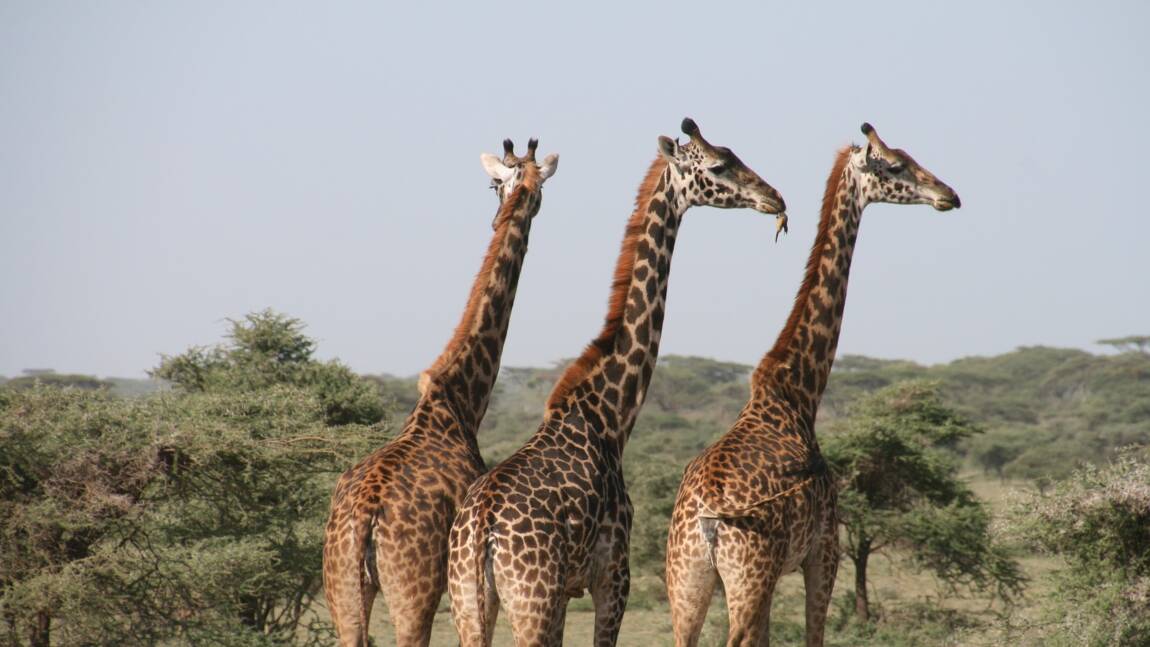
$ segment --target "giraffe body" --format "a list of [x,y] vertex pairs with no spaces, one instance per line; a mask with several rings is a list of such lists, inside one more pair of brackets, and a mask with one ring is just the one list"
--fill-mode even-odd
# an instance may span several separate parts
[[660,137],[660,153],[641,185],[618,260],[604,329],[561,379],[549,399],[542,424],[526,445],[472,484],[450,536],[449,581],[454,619],[463,647],[488,645],[498,608],[506,610],[518,646],[560,645],[568,600],[590,591],[595,607],[595,644],[615,645],[629,591],[628,544],[633,511],[623,478],[621,457],[654,370],[664,316],[671,257],[682,216],[690,206],[750,207],[770,214],[783,212],[782,197],[727,150],[709,145],[689,118],[682,125],[692,142],[682,145]]
[[504,141],[504,160],[485,154],[482,159],[499,194],[501,204],[492,225],[495,230],[460,323],[446,349],[419,380],[420,398],[397,437],[343,474],[334,491],[324,544],[324,592],[342,646],[368,646],[368,627],[375,595],[382,590],[394,624],[398,646],[427,645],[435,612],[445,588],[448,531],[468,487],[485,469],[475,437],[497,375],[516,287],[526,251],[531,222],[540,208],[542,183],[556,170],[557,156],[549,156],[540,167],[535,161],[536,142],[531,140],[526,158],[515,157],[510,141]]
[[696,645],[715,585],[723,583],[729,614],[728,645],[767,645],[772,594],[780,576],[801,569],[806,589],[807,646],[823,645],[825,620],[839,560],[835,487],[814,435],[817,410],[834,358],[844,310],[849,271],[863,207],[872,202],[931,204],[940,211],[960,206],[958,195],[902,151],[889,149],[869,125],[863,125],[869,145],[840,150],[828,179],[818,231],[795,304],[782,333],[752,375],[751,397],[731,429],[687,466],[673,511],[667,546],[667,582],[677,646]]

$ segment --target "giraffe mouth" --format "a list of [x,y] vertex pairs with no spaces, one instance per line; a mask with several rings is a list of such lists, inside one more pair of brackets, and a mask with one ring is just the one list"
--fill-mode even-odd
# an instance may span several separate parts
[[781,200],[766,199],[759,202],[760,203],[756,206],[756,210],[766,214],[775,215],[783,214],[786,209],[785,203]]
[[958,197],[956,195],[953,199],[947,198],[938,199],[934,201],[933,206],[937,211],[948,211],[960,207],[961,203]]

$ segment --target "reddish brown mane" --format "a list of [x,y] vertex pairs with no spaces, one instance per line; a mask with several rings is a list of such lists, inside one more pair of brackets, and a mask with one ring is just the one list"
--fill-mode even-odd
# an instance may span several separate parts
[[817,233],[807,263],[803,280],[786,323],[773,346],[767,353],[756,370],[754,378],[756,382],[769,376],[769,368],[778,363],[782,363],[788,360],[789,351],[801,317],[806,308],[808,299],[817,281],[820,262],[825,248],[830,242],[830,228],[835,200],[852,147],[848,146],[838,151],[825,187]]
[[615,336],[621,325],[635,261],[637,240],[645,230],[644,224],[649,203],[664,172],[667,168],[667,161],[661,155],[652,163],[638,190],[634,210],[628,221],[614,273],[605,322],[598,336],[590,342],[579,358],[568,367],[554,388],[548,400],[548,407],[558,406],[566,395],[584,379],[603,356],[613,351]]
[[427,376],[433,378],[438,377],[449,364],[471,333],[488,280],[494,268],[511,220],[509,216],[517,209],[530,193],[538,188],[538,171],[534,164],[525,165],[525,172],[520,184],[500,207],[495,218],[497,225],[479,271],[473,284],[464,313],[450,340],[440,355],[426,372]]

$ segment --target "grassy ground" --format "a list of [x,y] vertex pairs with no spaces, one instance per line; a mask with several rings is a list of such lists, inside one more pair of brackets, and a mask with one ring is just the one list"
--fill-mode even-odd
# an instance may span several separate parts
[[[895,560],[878,559],[873,565],[872,603],[879,614],[887,619],[876,631],[862,630],[848,620],[845,593],[853,588],[853,571],[846,562],[840,570],[827,638],[828,645],[945,645],[990,646],[1004,644],[1007,638],[1000,627],[1001,605],[984,597],[968,598],[949,597],[929,576],[908,574]],[[669,609],[664,601],[651,600],[648,595],[636,595],[624,619],[619,642],[621,646],[641,645],[648,647],[673,645]],[[772,645],[803,645],[803,602],[801,577],[794,574],[783,579],[772,609]],[[593,644],[594,615],[587,598],[570,603],[564,643],[574,645]],[[726,633],[725,608],[721,596],[717,595],[713,603],[700,642],[702,646],[724,645]],[[445,598],[435,622],[431,643],[432,647],[455,647],[458,643]],[[385,608],[380,602],[376,607],[372,622],[372,635],[378,645],[394,644],[394,633]],[[1043,577],[1058,565],[1052,560],[1033,558],[1022,561],[1037,586],[1043,586]],[[510,628],[504,616],[500,616],[493,645],[513,645]],[[1024,618],[1036,616],[1035,595],[1022,600],[1018,609]],[[1011,643],[1025,637],[1015,634]]]
[[[960,596],[950,592],[930,575],[915,572],[897,554],[877,557],[871,564],[870,600],[881,621],[876,626],[860,627],[852,621],[849,594],[853,589],[853,568],[847,559],[840,566],[830,617],[827,639],[828,645],[940,645],[989,646],[1007,643],[1028,644],[1025,631],[1004,634],[1003,605],[987,596]],[[669,611],[662,582],[652,575],[636,578],[618,644],[651,647],[673,644]],[[780,583],[772,609],[772,645],[803,645],[803,589],[801,575],[791,573]],[[1049,574],[1061,564],[1055,559],[1033,556],[1020,559],[1030,580],[1026,596],[1015,606],[1014,620],[1036,621],[1039,615],[1038,601],[1049,587]],[[589,597],[570,602],[564,643],[575,645],[592,644],[594,617]],[[721,595],[716,595],[700,642],[703,646],[724,644],[726,633],[725,607]],[[976,493],[998,510],[1006,493],[1022,484],[1005,483],[971,474],[967,479]],[[431,643],[432,647],[453,647],[458,644],[445,595],[435,624]],[[394,633],[384,605],[379,601],[372,618],[372,634],[378,645],[394,644]],[[513,645],[510,626],[501,614],[496,630],[494,645]]]
[[[985,598],[947,598],[929,577],[915,577],[900,573],[893,562],[874,569],[875,580],[872,594],[876,609],[887,620],[872,630],[862,630],[848,620],[845,592],[850,589],[853,574],[847,564],[841,571],[827,637],[828,645],[953,645],[986,646],[1001,645],[1007,640],[999,621],[1002,608]],[[641,607],[631,606],[625,617],[619,644],[653,647],[673,644],[669,610],[664,602]],[[772,623],[772,645],[803,645],[802,585],[799,577],[792,575],[784,579],[773,606]],[[594,617],[587,600],[575,600],[570,605],[564,643],[575,645],[592,644]],[[721,596],[716,596],[700,641],[702,646],[723,645],[726,634],[725,610]],[[432,647],[453,647],[458,644],[445,600],[436,619],[431,643]],[[385,608],[381,603],[376,608],[372,623],[372,634],[378,645],[394,644],[394,633]],[[1041,577],[1057,565],[1048,560],[1030,559],[1023,562],[1029,574]],[[502,615],[496,629],[494,645],[513,645],[510,628]],[[1034,619],[1038,610],[1031,595],[1018,606],[1022,616]],[[1010,635],[1011,643],[1026,638],[1023,632]]]

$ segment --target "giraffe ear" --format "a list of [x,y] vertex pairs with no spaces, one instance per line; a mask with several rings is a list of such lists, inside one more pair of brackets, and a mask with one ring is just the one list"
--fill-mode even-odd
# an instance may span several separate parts
[[545,180],[553,175],[557,169],[559,158],[558,154],[551,154],[545,158],[539,168],[540,176],[541,180]]
[[503,164],[499,158],[490,154],[484,153],[480,155],[482,165],[489,176],[501,182],[508,180],[513,174],[513,170]]
[[677,142],[665,136],[658,137],[659,153],[669,162],[674,162],[679,149],[679,146]]

